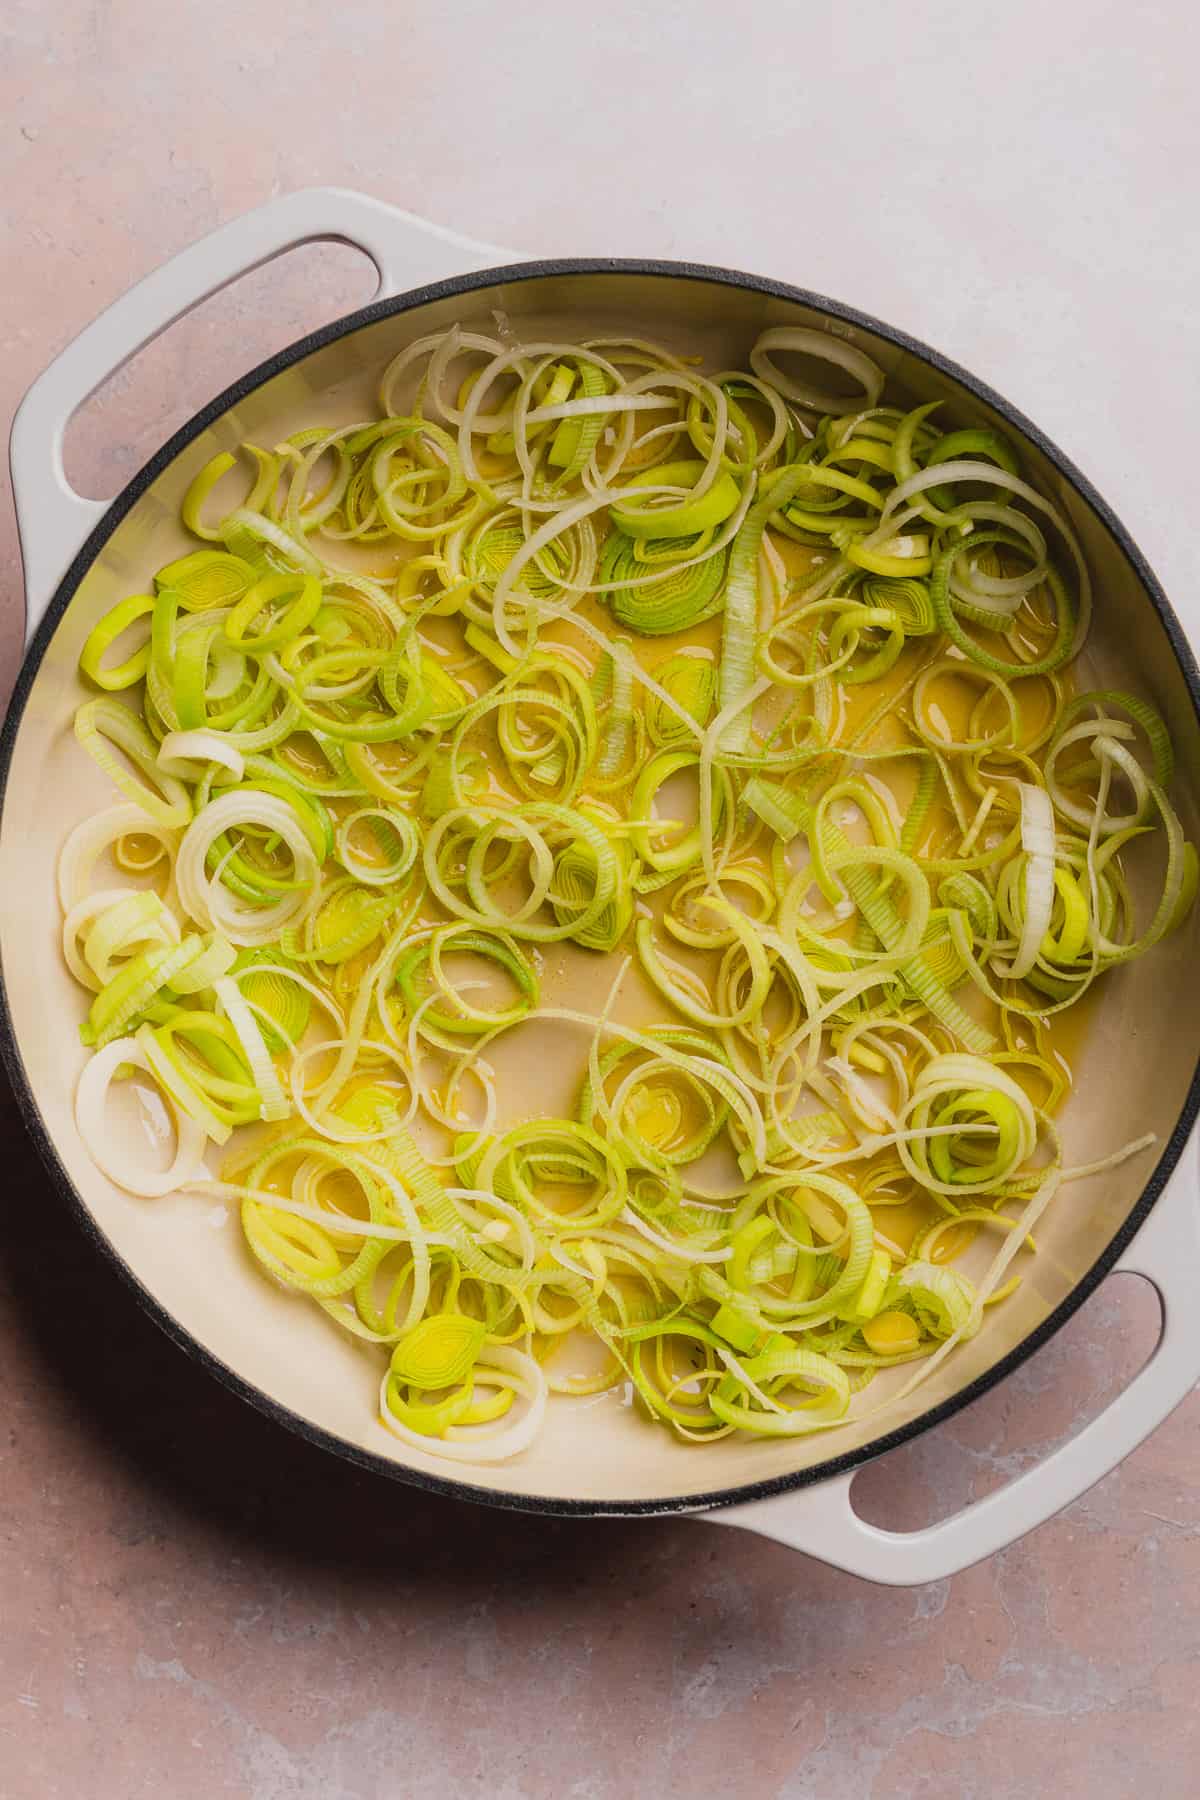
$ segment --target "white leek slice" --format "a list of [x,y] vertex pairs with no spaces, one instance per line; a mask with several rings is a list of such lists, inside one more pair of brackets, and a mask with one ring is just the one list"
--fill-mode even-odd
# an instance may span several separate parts
[[110,1085],[119,1067],[132,1066],[158,1080],[142,1044],[131,1037],[114,1040],[92,1055],[82,1073],[76,1090],[75,1115],[80,1136],[92,1160],[112,1182],[131,1193],[146,1197],[159,1197],[207,1174],[203,1161],[205,1134],[199,1124],[176,1106],[172,1097],[167,1093],[176,1130],[176,1153],[168,1169],[159,1171],[139,1166],[137,1157],[126,1152],[124,1133],[119,1142],[106,1123],[105,1108]]
[[[176,879],[183,906],[194,919],[239,945],[256,946],[277,942],[282,928],[302,917],[312,904],[318,872],[318,860],[294,810],[274,795],[241,790],[210,802],[188,827],[180,844],[176,864]],[[259,826],[277,834],[289,848],[294,859],[296,888],[269,907],[254,906],[238,899],[205,866],[212,843],[225,832],[247,824]]]
[[234,980],[228,976],[220,976],[213,984],[217,998],[234,1028],[244,1051],[261,1098],[263,1120],[276,1121],[288,1117],[291,1110],[258,1023]]
[[1054,875],[1056,844],[1053,805],[1047,790],[1033,783],[1020,783],[1022,849],[1026,855],[1024,913],[1021,937],[1015,959],[1001,972],[1009,979],[1022,979],[1034,967],[1041,944],[1050,929],[1055,893]]
[[63,913],[68,913],[87,894],[94,869],[101,856],[122,838],[134,834],[155,840],[170,858],[180,841],[180,830],[161,825],[132,801],[112,806],[84,820],[72,830],[63,846],[58,862],[58,894]]
[[[788,398],[811,410],[833,416],[840,416],[876,406],[884,386],[884,373],[872,359],[843,339],[825,331],[787,327],[776,327],[763,331],[750,353],[751,366],[758,375]],[[811,383],[785,375],[771,355],[770,351],[783,351],[804,356],[840,368],[861,384],[862,394],[849,396],[815,386]]]
[[245,766],[243,754],[229,740],[225,733],[210,729],[196,729],[166,733],[160,745],[156,764],[166,774],[194,781],[203,773],[206,764],[216,762],[229,771],[237,781],[243,778]]

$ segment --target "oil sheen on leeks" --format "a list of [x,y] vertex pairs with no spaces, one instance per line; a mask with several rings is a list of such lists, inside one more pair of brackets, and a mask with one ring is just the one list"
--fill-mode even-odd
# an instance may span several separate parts
[[[851,343],[787,326],[764,332],[740,370],[710,372],[637,340],[521,343],[501,319],[494,332],[455,328],[407,347],[382,374],[377,415],[219,457],[196,474],[181,512],[194,546],[108,612],[84,644],[76,738],[121,797],[73,831],[59,862],[64,957],[88,998],[76,1120],[101,1171],[147,1198],[186,1188],[236,1201],[247,1251],[263,1272],[378,1355],[380,1422],[406,1444],[461,1463],[501,1461],[530,1449],[551,1396],[623,1390],[651,1420],[693,1442],[820,1433],[897,1405],[1019,1284],[1037,1221],[1066,1179],[1055,1116],[1070,1087],[1063,1022],[1103,1000],[1109,970],[1153,950],[1190,912],[1198,862],[1171,802],[1171,739],[1144,697],[1076,689],[1092,603],[1088,571],[1066,518],[1024,478],[1015,449],[994,429],[887,404],[882,373]],[[150,1169],[109,1121],[113,1083],[152,1083],[177,1124],[170,1168]],[[514,1103],[503,1076],[518,1047],[536,1076]],[[1103,1172],[1147,1139],[1074,1173]]]

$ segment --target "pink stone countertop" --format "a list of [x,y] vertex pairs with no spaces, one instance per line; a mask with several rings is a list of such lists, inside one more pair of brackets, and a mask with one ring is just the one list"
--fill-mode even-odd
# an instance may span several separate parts
[[[169,1793],[173,1800],[382,1800],[423,1794],[609,1800],[640,1796],[1007,1800],[1194,1796],[1200,1739],[1200,1405],[1194,1397],[1126,1464],[1068,1512],[986,1566],[914,1592],[878,1589],[761,1540],[688,1522],[556,1522],[473,1509],[366,1478],[271,1427],[199,1372],[143,1318],[52,1193],[6,1094],[0,1124],[7,1177],[0,1265],[0,1800],[114,1800]],[[1185,612],[1192,605],[1200,253],[1193,176],[1200,154],[1187,7],[1020,0],[994,14],[937,0],[824,9],[614,1],[586,12],[546,0],[448,0],[427,8],[273,0],[194,6],[148,0],[9,0],[0,16],[0,141],[3,157],[0,409],[6,416],[43,363],[110,299],[190,239],[267,196],[315,181],[357,186],[462,230],[536,254],[577,251],[690,257],[778,273],[893,320],[976,369],[1044,425],[1113,498]],[[1057,1340],[985,1403],[863,1474],[855,1494],[880,1522],[915,1525],[1020,1472],[1113,1394],[1153,1341],[1157,1308],[1141,1282],[1111,1281]],[[354,256],[326,248],[260,274],[170,334],[95,401],[70,436],[69,467],[86,492],[111,494],[175,425],[244,367],[369,292]],[[22,604],[15,534],[7,502],[0,517],[0,652],[8,685],[18,660]]]

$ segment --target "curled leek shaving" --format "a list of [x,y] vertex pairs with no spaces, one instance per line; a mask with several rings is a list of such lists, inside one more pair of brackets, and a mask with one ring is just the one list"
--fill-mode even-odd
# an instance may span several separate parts
[[[1068,520],[1024,475],[1016,448],[988,424],[889,403],[883,373],[853,339],[781,324],[747,347],[745,368],[712,372],[642,339],[522,340],[499,318],[495,335],[453,327],[405,346],[383,373],[375,413],[219,456],[194,473],[181,513],[194,544],[94,622],[82,649],[76,736],[113,800],[82,815],[59,860],[63,956],[82,993],[77,1127],[104,1176],[147,1200],[184,1188],[227,1200],[262,1275],[356,1339],[377,1363],[378,1425],[408,1448],[471,1465],[521,1456],[538,1438],[551,1397],[627,1389],[646,1421],[695,1444],[829,1432],[902,1400],[1013,1290],[1059,1188],[1145,1151],[1145,1138],[1064,1171],[1056,1114],[1072,1086],[1062,1017],[1189,919],[1200,865],[1174,806],[1171,735],[1150,699],[1118,688],[1079,692],[1075,669],[1092,608],[1088,572]],[[151,1167],[116,1114],[138,1106],[172,1145]]]

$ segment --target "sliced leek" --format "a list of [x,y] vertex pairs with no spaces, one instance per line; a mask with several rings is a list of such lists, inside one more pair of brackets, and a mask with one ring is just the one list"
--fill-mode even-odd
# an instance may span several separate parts
[[[1070,526],[991,426],[935,424],[938,407],[887,405],[882,371],[850,337],[780,325],[762,333],[742,370],[713,374],[643,340],[519,341],[499,319],[495,336],[453,328],[403,349],[384,374],[378,415],[218,457],[194,474],[181,517],[198,544],[100,617],[83,644],[76,739],[119,798],[72,831],[59,863],[63,956],[86,998],[76,1116],[82,1139],[107,1178],[146,1199],[184,1188],[234,1202],[249,1253],[267,1277],[350,1333],[378,1360],[378,1425],[408,1446],[470,1465],[522,1455],[541,1431],[549,1398],[629,1384],[641,1413],[689,1441],[794,1438],[885,1410],[982,1326],[1060,1183],[1104,1172],[1153,1143],[1145,1137],[1064,1172],[1054,1115],[1071,1085],[1052,1022],[1189,918],[1200,864],[1170,799],[1174,757],[1166,724],[1140,695],[1073,689],[1091,606],[1088,572]],[[541,1086],[566,1069],[576,1096],[560,1117],[541,1106]],[[519,1039],[533,1083],[514,1097],[503,1070]],[[131,1150],[148,1129],[163,1154]],[[590,1005],[564,991],[583,973]]]

